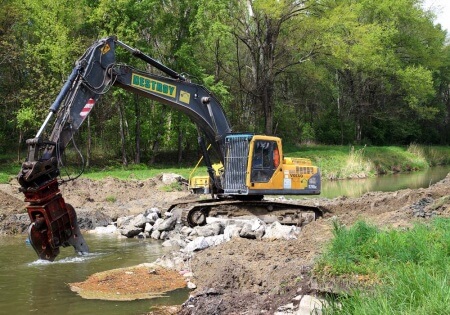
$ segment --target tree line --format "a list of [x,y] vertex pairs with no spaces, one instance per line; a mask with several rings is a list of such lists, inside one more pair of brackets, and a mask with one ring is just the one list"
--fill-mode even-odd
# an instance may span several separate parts
[[[434,23],[434,14],[423,9],[421,0],[222,0],[74,0],[0,0],[0,147],[3,152],[20,152],[25,148],[24,140],[33,137],[79,56],[97,39],[115,34],[122,41],[144,52],[197,83],[203,84],[215,94],[225,108],[234,131],[246,131],[280,136],[287,143],[358,144],[376,145],[420,143],[431,144],[449,144],[450,82],[450,49],[446,31]],[[118,159],[123,163],[154,163],[161,151],[177,151],[176,160],[181,161],[196,148],[197,129],[184,115],[154,102],[118,89],[114,89],[100,100],[81,129],[77,140],[95,154]],[[155,71],[125,51],[117,50],[121,62],[151,71]]]

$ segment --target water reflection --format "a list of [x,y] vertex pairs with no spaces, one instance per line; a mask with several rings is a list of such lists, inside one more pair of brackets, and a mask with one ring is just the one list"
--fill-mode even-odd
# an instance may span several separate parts
[[446,166],[447,167],[434,167],[424,171],[390,175],[380,176],[372,178],[337,181],[324,181],[322,184],[322,192],[320,197],[332,198],[340,196],[354,197],[358,197],[369,191],[394,191],[409,188],[413,189],[425,187],[428,187],[444,178],[450,172],[450,167]]
[[85,235],[85,237],[94,252],[86,256],[75,256],[72,248],[61,249],[61,254],[54,263],[35,259],[36,255],[32,247],[25,242],[25,236],[15,237],[0,237],[0,264],[1,268],[0,279],[0,314],[21,314],[32,313],[55,314],[142,314],[150,311],[152,305],[180,304],[186,300],[188,295],[188,290],[179,290],[171,294],[170,298],[162,298],[151,300],[128,301],[120,302],[83,299],[69,289],[68,283],[82,281],[92,274],[98,272],[112,269],[132,266],[141,263],[154,261],[169,250],[162,247],[160,241],[129,239],[123,239],[112,236]]

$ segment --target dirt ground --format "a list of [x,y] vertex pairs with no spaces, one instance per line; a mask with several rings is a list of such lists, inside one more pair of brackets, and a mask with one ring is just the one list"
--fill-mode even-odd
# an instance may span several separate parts
[[[193,282],[197,285],[197,289],[191,293],[191,297],[178,312],[185,314],[271,314],[281,305],[288,303],[294,296],[324,288],[316,287],[311,279],[311,271],[314,261],[323,250],[326,243],[332,236],[332,222],[337,219],[341,224],[350,225],[361,218],[382,228],[408,228],[416,221],[426,222],[430,216],[450,216],[450,176],[428,188],[413,190],[409,189],[388,193],[375,192],[367,193],[360,198],[312,199],[302,202],[321,206],[325,211],[324,217],[304,227],[297,240],[283,241],[265,241],[238,239],[196,253],[190,264],[194,275]],[[125,181],[109,178],[102,181],[82,179],[64,185],[61,190],[65,199],[77,209],[93,211],[101,211],[112,217],[139,213],[149,207],[165,207],[177,199],[189,198],[187,191],[175,192],[164,192],[159,178],[150,179],[145,181]],[[0,185],[0,218],[6,214],[23,211],[23,198],[17,191],[18,186],[13,183],[9,185]]]
[[[323,218],[305,226],[297,240],[287,241],[258,241],[241,239],[199,252],[191,262],[195,277],[193,281],[199,286],[193,295],[190,308],[183,308],[182,314],[272,314],[278,306],[286,304],[296,295],[334,289],[316,285],[311,278],[311,271],[314,261],[323,250],[326,243],[332,236],[332,221],[336,220],[348,226],[361,219],[383,228],[408,228],[416,221],[425,222],[429,214],[450,217],[450,176],[442,181],[426,189],[404,190],[388,193],[374,192],[366,194],[359,198],[338,198],[331,200],[320,199],[312,202],[321,206],[326,212]],[[417,217],[413,212],[423,206],[424,217]]]

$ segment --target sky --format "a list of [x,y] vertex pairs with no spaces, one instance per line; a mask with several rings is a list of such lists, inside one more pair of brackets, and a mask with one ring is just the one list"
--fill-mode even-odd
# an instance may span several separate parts
[[435,21],[435,23],[437,23],[441,24],[442,28],[447,30],[447,33],[450,34],[450,1],[448,0],[424,0],[424,4],[423,5],[424,9],[430,9],[435,13],[437,17]]

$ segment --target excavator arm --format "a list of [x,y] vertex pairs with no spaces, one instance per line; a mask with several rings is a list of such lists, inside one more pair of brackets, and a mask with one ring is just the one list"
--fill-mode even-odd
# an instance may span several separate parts
[[[27,140],[28,154],[17,177],[27,203],[27,211],[31,221],[29,229],[29,239],[39,257],[46,260],[55,260],[61,246],[73,246],[78,253],[87,253],[89,249],[79,229],[75,212],[72,206],[66,203],[60,193],[58,180],[61,157],[72,138],[103,94],[107,93],[113,85],[154,100],[183,112],[199,127],[199,144],[215,191],[221,191],[220,183],[215,179],[215,175],[205,143],[205,137],[223,163],[225,152],[225,137],[231,130],[223,109],[215,97],[203,86],[189,82],[186,78],[148,56],[111,36],[97,41],[78,59],[72,72],[52,105],[44,122],[34,138]],[[119,46],[161,71],[168,76],[160,76],[116,62],[116,50]],[[55,121],[48,139],[44,138],[45,132],[51,121]]]

